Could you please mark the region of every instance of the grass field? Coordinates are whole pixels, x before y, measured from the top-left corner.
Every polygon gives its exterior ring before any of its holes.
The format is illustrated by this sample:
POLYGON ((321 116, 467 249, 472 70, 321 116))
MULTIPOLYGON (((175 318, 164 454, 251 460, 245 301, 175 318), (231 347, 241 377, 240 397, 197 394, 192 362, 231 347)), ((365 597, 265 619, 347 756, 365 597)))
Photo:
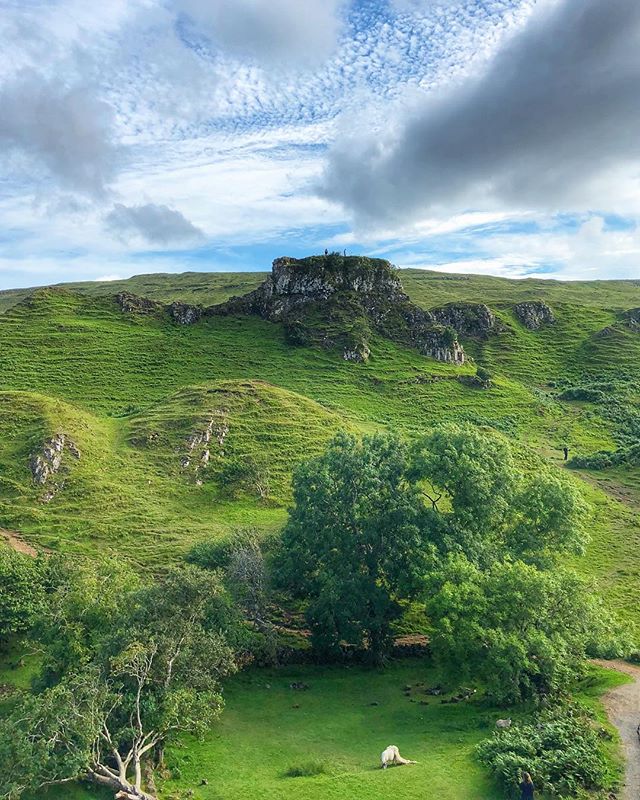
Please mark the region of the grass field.
MULTIPOLYGON (((423 688, 440 683, 438 675, 419 661, 403 661, 380 671, 351 668, 304 667, 245 671, 228 682, 225 689, 226 707, 222 719, 201 742, 186 738, 168 751, 166 758, 173 777, 161 784, 162 797, 202 800, 237 800, 248 797, 266 800, 383 800, 393 796, 407 800, 437 797, 447 800, 496 800, 503 796, 475 758, 474 746, 491 733, 496 719, 504 715, 502 709, 489 706, 479 694, 467 703, 447 705, 425 694, 423 688), (379 753, 389 744, 396 744, 404 756, 420 762, 416 765, 382 771, 379 767, 379 753), (304 692, 290 689, 292 682, 305 682, 310 688, 304 692), (413 688, 409 697, 402 692, 407 684, 413 688), (317 774, 289 777, 296 772, 317 774)), ((577 697, 594 710, 599 723, 608 727, 599 698, 604 691, 628 680, 623 674, 592 667, 586 680, 578 688, 577 697)), ((108 797, 91 786, 65 786, 38 793, 37 800, 97 800, 108 797)), ((619 764, 615 739, 607 745, 613 769, 619 764)), ((508 711, 515 720, 526 717, 527 708, 508 711)), ((8 675, 0 663, 0 679, 8 675)))
MULTIPOLYGON (((466 351, 494 372, 493 388, 481 391, 460 380, 476 370, 472 362, 462 369, 428 359, 383 339, 375 339, 368 364, 348 364, 335 352, 288 346, 279 325, 248 317, 209 318, 191 326, 178 326, 163 316, 124 315, 111 297, 100 296, 105 284, 88 284, 82 294, 67 289, 41 290, 0 316, 0 527, 19 531, 30 543, 77 554, 116 553, 144 567, 159 568, 204 537, 220 535, 231 527, 252 525, 269 532, 283 524, 289 499, 289 476, 295 462, 318 451, 338 428, 366 432, 384 428, 415 437, 440 420, 466 420, 494 427, 557 464, 563 444, 582 454, 615 447, 616 422, 601 405, 559 401, 550 381, 580 382, 595 373, 626 375, 627 385, 640 384, 640 335, 620 327, 613 305, 625 296, 617 283, 599 289, 546 282, 514 282, 403 272, 409 291, 426 305, 461 299, 490 300, 504 325, 503 332, 483 342, 465 341, 466 351), (69 462, 64 487, 49 504, 41 502, 42 490, 32 482, 28 458, 54 432, 65 432, 81 450, 81 460, 69 462), (226 458, 257 453, 269 469, 269 492, 266 500, 247 494, 231 500, 221 494, 215 472, 226 458), (557 324, 538 331, 527 331, 514 318, 509 304, 544 289, 551 294, 557 324), (190 435, 202 432, 210 420, 228 428, 223 446, 214 443, 209 466, 197 473, 179 468, 190 435), (625 344, 613 351, 610 337, 597 337, 608 325, 625 344), (584 304, 568 303, 577 299, 584 290, 584 304)), ((629 602, 640 589, 637 557, 638 505, 633 491, 638 471, 619 471, 586 486, 596 506, 591 551, 580 567, 596 577, 621 613, 634 617, 636 605, 629 602)), ((132 288, 169 299, 203 294, 208 302, 249 287, 236 276, 188 274, 131 279, 132 288)), ((630 283, 625 305, 640 301, 640 289, 630 283)))

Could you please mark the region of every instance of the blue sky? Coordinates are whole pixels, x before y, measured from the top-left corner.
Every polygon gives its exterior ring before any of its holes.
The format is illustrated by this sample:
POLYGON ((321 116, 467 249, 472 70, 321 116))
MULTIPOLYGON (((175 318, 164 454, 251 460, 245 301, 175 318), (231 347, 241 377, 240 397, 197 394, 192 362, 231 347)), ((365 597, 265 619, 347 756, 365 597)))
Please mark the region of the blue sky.
POLYGON ((640 5, 634 0, 343 0, 108 0, 96 5, 82 0, 0 0, 0 288, 78 280, 106 279, 156 271, 268 269, 273 257, 336 249, 382 256, 401 266, 519 277, 534 275, 569 278, 640 278, 640 5))

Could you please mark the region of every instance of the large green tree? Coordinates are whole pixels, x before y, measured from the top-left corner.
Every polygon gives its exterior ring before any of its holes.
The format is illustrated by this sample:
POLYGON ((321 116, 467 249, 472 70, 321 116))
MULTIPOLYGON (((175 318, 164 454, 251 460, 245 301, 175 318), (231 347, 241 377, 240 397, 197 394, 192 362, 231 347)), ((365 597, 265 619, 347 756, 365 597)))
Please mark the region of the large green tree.
POLYGON ((373 661, 379 662, 388 650, 391 640, 391 625, 401 614, 401 599, 414 597, 422 585, 428 553, 423 537, 424 504, 416 488, 408 478, 409 458, 407 447, 394 436, 378 435, 359 439, 346 434, 338 434, 324 454, 301 465, 293 475, 294 504, 283 534, 276 578, 281 586, 306 603, 306 615, 316 650, 324 655, 335 655, 343 641, 363 647, 373 661))
POLYGON ((171 570, 157 583, 141 588, 129 572, 98 566, 80 569, 70 566, 60 574, 38 634, 47 655, 38 691, 23 698, 0 724, 0 796, 19 798, 23 792, 45 784, 85 778, 113 789, 124 800, 148 800, 153 796, 143 789, 143 764, 174 734, 183 731, 201 735, 221 713, 220 679, 234 669, 233 652, 228 640, 233 635, 234 617, 216 574, 191 566, 171 570))
POLYGON ((425 500, 431 510, 428 522, 429 537, 442 556, 452 553, 463 553, 475 563, 487 565, 498 559, 509 557, 549 567, 564 553, 582 554, 586 542, 585 525, 588 509, 580 494, 571 482, 561 478, 539 460, 524 471, 516 461, 508 441, 500 435, 467 425, 446 424, 439 426, 416 443, 413 449, 412 478, 421 486, 425 500))
POLYGON ((427 611, 432 625, 431 644, 435 659, 458 681, 481 680, 495 699, 501 702, 516 702, 553 695, 569 688, 581 672, 587 652, 593 648, 613 654, 622 644, 613 634, 614 627, 593 591, 574 573, 560 569, 544 570, 520 561, 496 561, 486 569, 481 569, 462 555, 450 557, 442 568, 431 576, 427 611))

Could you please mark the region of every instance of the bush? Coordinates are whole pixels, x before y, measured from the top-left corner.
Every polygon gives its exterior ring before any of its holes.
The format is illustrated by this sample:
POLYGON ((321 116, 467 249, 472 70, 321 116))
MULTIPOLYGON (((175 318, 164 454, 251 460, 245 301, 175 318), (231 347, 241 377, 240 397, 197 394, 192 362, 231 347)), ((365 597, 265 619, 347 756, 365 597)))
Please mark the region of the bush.
POLYGON ((329 771, 324 763, 320 761, 311 761, 298 765, 294 765, 289 767, 284 774, 285 777, 295 778, 300 777, 310 777, 328 773, 329 771))
POLYGON ((236 498, 241 492, 254 493, 264 500, 267 496, 269 491, 269 477, 267 468, 251 456, 229 458, 219 472, 218 479, 223 492, 231 498, 236 498))
POLYGON ((577 387, 571 387, 561 392, 558 396, 559 400, 576 401, 581 401, 597 403, 606 402, 607 396, 602 390, 587 386, 579 386, 577 387))
POLYGON ((594 791, 612 788, 617 779, 607 761, 600 739, 585 711, 577 705, 568 704, 545 711, 533 722, 497 732, 490 738, 480 743, 476 749, 477 757, 493 774, 508 793, 512 795, 519 782, 519 775, 524 770, 530 772, 538 789, 562 797, 576 796, 582 791, 594 791))

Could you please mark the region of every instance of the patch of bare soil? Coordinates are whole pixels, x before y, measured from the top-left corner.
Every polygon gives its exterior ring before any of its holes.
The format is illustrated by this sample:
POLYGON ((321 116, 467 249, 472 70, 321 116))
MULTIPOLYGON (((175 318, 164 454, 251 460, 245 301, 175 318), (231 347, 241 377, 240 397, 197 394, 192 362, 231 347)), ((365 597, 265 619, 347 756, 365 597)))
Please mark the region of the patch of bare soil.
POLYGON ((4 539, 9 545, 11 547, 18 552, 32 556, 37 556, 37 550, 27 543, 15 532, 0 528, 0 537, 4 539))

